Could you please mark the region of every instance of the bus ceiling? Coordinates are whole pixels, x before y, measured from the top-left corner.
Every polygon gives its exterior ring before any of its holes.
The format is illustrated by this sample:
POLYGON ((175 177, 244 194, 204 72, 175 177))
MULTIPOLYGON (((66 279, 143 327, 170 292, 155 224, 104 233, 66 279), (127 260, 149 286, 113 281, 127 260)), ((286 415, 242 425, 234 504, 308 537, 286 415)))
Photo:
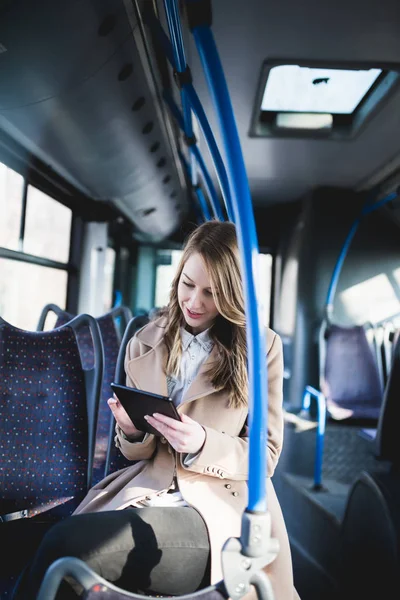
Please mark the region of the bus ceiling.
MULTIPOLYGON (((23 0, 0 2, 0 156, 7 150, 4 140, 11 139, 24 153, 45 165, 78 194, 102 202, 110 202, 135 225, 138 239, 158 241, 172 235, 189 216, 191 200, 179 155, 187 154, 184 141, 161 98, 162 89, 169 88, 175 100, 178 96, 171 69, 144 20, 144 1, 112 0, 60 3, 23 0)), ((400 140, 397 131, 400 97, 398 81, 400 13, 397 0, 339 0, 332 5, 305 0, 300 4, 290 0, 285 5, 257 0, 219 0, 213 3, 213 30, 221 54, 237 120, 253 201, 258 208, 298 200, 314 189, 328 186, 358 190, 367 189, 400 169, 400 140), (348 97, 350 87, 357 88, 360 72, 364 87, 354 91, 353 105, 341 106, 331 99, 348 97), (360 111, 374 95, 375 102, 364 120, 360 121, 360 111), (377 84, 385 80, 390 93, 382 94, 377 84), (347 72, 345 93, 342 88, 343 72, 347 72)), ((205 108, 213 131, 218 129, 193 39, 185 27, 187 55, 196 90, 205 108)), ((199 135, 201 152, 216 186, 218 180, 203 141, 199 135)), ((152 3, 163 15, 161 0, 152 3)))

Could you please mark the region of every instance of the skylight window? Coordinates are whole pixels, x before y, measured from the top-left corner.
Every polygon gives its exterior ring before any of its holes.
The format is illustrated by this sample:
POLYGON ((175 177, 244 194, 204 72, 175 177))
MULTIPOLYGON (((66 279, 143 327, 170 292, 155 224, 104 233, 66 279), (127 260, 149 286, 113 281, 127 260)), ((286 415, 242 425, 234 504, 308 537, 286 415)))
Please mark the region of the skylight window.
POLYGON ((271 68, 267 81, 261 105, 261 109, 265 111, 313 113, 352 114, 382 72, 382 69, 357 70, 347 70, 316 68, 303 67, 298 65, 282 65, 271 68))
POLYGON ((310 137, 330 139, 342 139, 354 137, 383 104, 389 92, 400 87, 400 72, 384 69, 378 64, 353 63, 329 64, 316 61, 286 61, 281 64, 276 61, 266 61, 263 65, 250 130, 250 136, 285 137, 310 137))

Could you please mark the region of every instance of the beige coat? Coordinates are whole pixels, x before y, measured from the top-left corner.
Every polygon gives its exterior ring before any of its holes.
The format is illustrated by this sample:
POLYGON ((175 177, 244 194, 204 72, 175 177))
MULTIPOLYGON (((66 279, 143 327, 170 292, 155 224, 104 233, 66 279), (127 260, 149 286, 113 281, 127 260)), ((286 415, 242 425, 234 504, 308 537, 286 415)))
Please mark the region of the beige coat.
MULTIPOLYGON (((227 408, 227 395, 224 391, 216 392, 205 373, 211 363, 219 357, 215 346, 209 357, 186 392, 178 410, 200 423, 206 431, 206 439, 202 450, 188 468, 183 464, 182 455, 177 454, 164 439, 151 435, 143 442, 132 443, 117 435, 116 442, 125 456, 132 461, 140 461, 126 469, 113 473, 93 487, 75 513, 123 509, 129 506, 132 502, 171 485, 175 472, 182 497, 202 515, 208 528, 211 550, 211 582, 218 582, 222 577, 220 557, 222 546, 229 537, 240 537, 241 517, 247 505, 248 451, 248 438, 239 437, 247 418, 247 407, 227 408)), ((125 362, 127 385, 162 395, 167 395, 167 382, 165 368, 167 353, 163 337, 165 320, 160 318, 144 327, 128 343, 125 362)), ((268 431, 268 478, 272 476, 282 448, 283 432, 282 393, 283 367, 281 338, 271 330, 267 330, 269 408, 268 431)), ((272 535, 279 539, 280 549, 278 557, 266 570, 271 579, 275 593, 275 600, 291 600, 295 597, 293 585, 291 555, 285 525, 272 483, 269 478, 267 482, 268 506, 272 520, 272 535)))

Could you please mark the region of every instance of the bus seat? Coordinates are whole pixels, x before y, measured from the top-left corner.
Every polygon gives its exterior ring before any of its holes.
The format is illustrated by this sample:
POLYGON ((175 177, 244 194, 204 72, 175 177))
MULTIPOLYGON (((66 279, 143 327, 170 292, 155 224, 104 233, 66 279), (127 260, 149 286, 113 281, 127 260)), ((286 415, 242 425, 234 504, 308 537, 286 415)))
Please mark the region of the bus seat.
POLYGON ((0 483, 1 495, 0 506, 7 506, 8 511, 0 510, 3 520, 7 522, 9 513, 25 512, 19 516, 32 516, 63 503, 66 499, 84 495, 92 483, 92 473, 95 437, 95 428, 103 369, 103 356, 99 329, 95 320, 87 315, 80 315, 64 326, 50 331, 38 332, 25 331, 14 327, 0 318, 0 399, 3 428, 0 437, 1 460, 0 483), (76 340, 77 331, 85 326, 91 329, 96 359, 92 369, 86 371, 82 366, 76 340), (20 469, 25 473, 25 482, 22 488, 20 481, 20 469))
MULTIPOLYGON (((52 564, 47 571, 38 594, 37 600, 54 600, 57 596, 57 592, 64 577, 72 578, 83 588, 83 592, 80 597, 84 600, 126 600, 130 599, 143 600, 144 596, 126 591, 119 588, 107 581, 91 569, 82 561, 73 557, 65 557, 59 559, 52 564)), ((226 600, 228 597, 225 590, 225 587, 222 582, 218 584, 210 586, 194 593, 180 596, 181 600, 226 600)))
MULTIPOLYGON (((98 483, 106 474, 106 461, 110 427, 112 415, 106 401, 112 393, 110 385, 114 379, 121 339, 120 330, 125 331, 126 327, 132 316, 129 308, 122 306, 118 306, 96 319, 99 326, 104 350, 104 369, 96 435, 96 444, 93 471, 93 484, 98 483), (119 321, 119 329, 116 321, 119 321)), ((82 361, 85 368, 90 368, 93 363, 93 347, 89 330, 79 331, 77 339, 82 361)), ((44 326, 48 313, 52 310, 57 316, 56 327, 69 321, 74 316, 53 304, 50 304, 44 307, 39 321, 38 328, 44 326)))
POLYGON ((363 472, 355 481, 349 494, 341 531, 341 537, 343 562, 342 585, 348 598, 355 597, 354 592, 359 597, 370 599, 378 597, 391 597, 393 589, 399 588, 400 578, 400 448, 398 429, 400 414, 400 338, 396 337, 392 365, 385 392, 375 440, 375 452, 380 461, 386 461, 389 467, 383 472, 375 469, 363 472))
MULTIPOLYGON (((82 328, 77 334, 77 341, 81 359, 84 369, 90 369, 93 364, 93 346, 92 346, 90 333, 87 328, 82 328)), ((54 327, 55 328, 61 327, 73 319, 76 315, 63 310, 55 304, 48 304, 43 309, 37 327, 37 331, 43 331, 47 317, 50 312, 54 312, 57 318, 54 327)))
MULTIPOLYGON (((149 322, 149 317, 145 315, 139 315, 131 319, 127 326, 119 348, 115 371, 115 377, 114 381, 119 384, 125 385, 126 381, 126 377, 124 365, 127 344, 136 332, 149 322)), ((120 469, 130 466, 132 462, 127 460, 116 447, 114 442, 115 432, 115 420, 112 416, 108 433, 108 444, 105 474, 107 475, 120 469)))
POLYGON ((321 389, 326 399, 327 409, 331 417, 338 420, 347 419, 363 419, 378 420, 382 399, 382 388, 377 364, 366 336, 365 330, 362 326, 346 327, 331 325, 325 329, 325 362, 322 372, 321 389))
POLYGON ((381 411, 377 426, 377 430, 375 438, 375 453, 380 460, 388 461, 397 468, 400 464, 399 424, 400 419, 400 337, 398 334, 394 340, 392 363, 388 381, 385 389, 381 411))
POLYGON ((34 332, 18 329, 0 318, 0 411, 2 418, 2 430, 0 436, 0 527, 5 549, 10 539, 10 548, 3 553, 0 581, 0 597, 5 599, 22 564, 25 549, 19 548, 15 557, 15 534, 23 541, 24 532, 30 531, 36 521, 40 530, 42 522, 52 522, 71 514, 92 485, 92 473, 95 442, 95 431, 103 370, 103 353, 98 323, 89 315, 81 315, 62 327, 47 332, 34 332), (77 333, 82 327, 91 328, 96 359, 92 370, 83 370, 77 343, 77 333))
MULTIPOLYGON (((325 439, 335 444, 336 433, 347 437, 346 447, 354 436, 359 437, 359 427, 376 428, 382 404, 382 383, 375 354, 368 341, 364 326, 345 327, 331 324, 324 320, 320 330, 319 344, 320 390, 307 385, 303 394, 302 415, 311 409, 311 397, 317 400, 317 421, 316 444, 314 468, 314 490, 322 489, 322 473, 325 439), (340 432, 334 430, 343 425, 340 432), (336 427, 331 427, 336 423, 336 427)), ((372 452, 369 448, 362 444, 357 444, 359 451, 355 465, 362 465, 372 452)), ((333 472, 334 463, 329 464, 325 461, 324 469, 333 472)), ((329 457, 334 457, 331 451, 329 457)))
POLYGON ((400 474, 396 472, 389 473, 363 472, 354 483, 350 491, 340 533, 341 551, 340 597, 346 600, 361 598, 368 600, 395 597, 400 583, 400 474))

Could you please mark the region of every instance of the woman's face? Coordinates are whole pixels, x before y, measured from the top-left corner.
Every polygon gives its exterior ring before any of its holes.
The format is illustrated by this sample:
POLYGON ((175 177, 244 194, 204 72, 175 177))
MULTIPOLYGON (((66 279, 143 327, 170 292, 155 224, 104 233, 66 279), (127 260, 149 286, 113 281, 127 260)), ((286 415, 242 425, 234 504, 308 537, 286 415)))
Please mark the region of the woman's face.
POLYGON ((211 285, 204 263, 200 254, 196 253, 191 255, 184 265, 179 281, 178 288, 178 301, 186 322, 193 334, 198 334, 210 327, 219 313, 214 302, 211 285))

